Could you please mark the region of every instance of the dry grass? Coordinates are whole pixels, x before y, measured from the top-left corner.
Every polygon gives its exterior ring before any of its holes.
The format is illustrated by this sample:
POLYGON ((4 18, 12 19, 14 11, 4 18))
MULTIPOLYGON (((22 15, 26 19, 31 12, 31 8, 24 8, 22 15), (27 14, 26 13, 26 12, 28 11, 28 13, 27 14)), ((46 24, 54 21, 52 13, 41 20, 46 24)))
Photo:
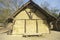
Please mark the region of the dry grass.
POLYGON ((42 35, 44 36, 36 37, 38 36, 30 37, 21 37, 21 35, 7 35, 3 33, 4 34, 0 34, 0 40, 60 40, 60 32, 55 31, 51 31, 51 33, 49 34, 44 35, 46 34, 42 35))

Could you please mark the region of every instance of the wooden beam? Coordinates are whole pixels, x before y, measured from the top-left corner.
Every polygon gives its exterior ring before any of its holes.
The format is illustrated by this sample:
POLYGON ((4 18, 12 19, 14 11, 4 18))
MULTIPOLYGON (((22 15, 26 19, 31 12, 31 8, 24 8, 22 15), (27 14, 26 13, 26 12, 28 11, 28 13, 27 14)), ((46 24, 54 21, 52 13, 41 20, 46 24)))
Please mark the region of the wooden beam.
POLYGON ((29 17, 31 19, 32 19, 31 12, 27 12, 25 9, 25 11, 29 17), (30 13, 30 14, 29 15, 29 13, 30 13))
MULTIPOLYGON (((31 20, 29 19, 15 19, 18 20, 31 20)), ((33 20, 41 20, 41 19, 30 19, 33 20)), ((47 19, 43 19, 42 20, 46 20, 47 19)))
POLYGON ((36 19, 36 33, 38 33, 38 24, 36 19))
POLYGON ((24 31, 26 34, 26 20, 25 20, 24 31))

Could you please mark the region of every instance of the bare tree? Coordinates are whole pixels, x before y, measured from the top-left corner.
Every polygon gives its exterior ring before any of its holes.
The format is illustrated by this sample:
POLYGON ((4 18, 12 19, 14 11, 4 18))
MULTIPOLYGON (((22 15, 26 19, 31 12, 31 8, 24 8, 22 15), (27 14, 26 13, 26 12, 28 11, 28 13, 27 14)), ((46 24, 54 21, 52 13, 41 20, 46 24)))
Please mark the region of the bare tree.
POLYGON ((20 1, 16 0, 0 0, 0 4, 3 5, 3 6, 4 7, 0 6, 0 12, 1 10, 0 15, 0 20, 3 20, 10 15, 16 11, 20 6, 23 2, 23 0, 18 0, 20 1))
POLYGON ((49 6, 50 6, 48 2, 45 1, 45 2, 40 5, 44 8, 42 9, 46 10, 49 14, 55 15, 53 16, 58 17, 58 13, 60 10, 56 8, 52 8, 50 11, 49 6))

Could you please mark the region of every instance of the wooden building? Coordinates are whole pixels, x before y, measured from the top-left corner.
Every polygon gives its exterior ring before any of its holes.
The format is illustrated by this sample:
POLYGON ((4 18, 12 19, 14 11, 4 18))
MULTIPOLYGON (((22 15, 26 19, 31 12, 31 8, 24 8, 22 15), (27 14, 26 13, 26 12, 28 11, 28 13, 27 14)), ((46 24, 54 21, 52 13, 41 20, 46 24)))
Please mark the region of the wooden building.
POLYGON ((9 17, 12 18, 13 18, 14 23, 12 31, 12 34, 16 34, 29 35, 37 35, 38 33, 38 35, 46 33, 49 33, 50 22, 54 21, 55 20, 57 19, 52 15, 48 13, 34 2, 31 0, 29 1, 23 5, 22 4, 22 8, 21 6, 12 16, 9 17))

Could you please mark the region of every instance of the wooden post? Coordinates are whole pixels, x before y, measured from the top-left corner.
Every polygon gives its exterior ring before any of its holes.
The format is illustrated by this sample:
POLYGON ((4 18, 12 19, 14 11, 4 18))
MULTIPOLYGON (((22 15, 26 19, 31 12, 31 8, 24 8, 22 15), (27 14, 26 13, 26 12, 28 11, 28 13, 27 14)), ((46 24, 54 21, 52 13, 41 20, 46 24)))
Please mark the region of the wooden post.
POLYGON ((36 19, 36 33, 38 33, 38 24, 36 19))
POLYGON ((25 21, 24 31, 26 34, 26 19, 25 21))

